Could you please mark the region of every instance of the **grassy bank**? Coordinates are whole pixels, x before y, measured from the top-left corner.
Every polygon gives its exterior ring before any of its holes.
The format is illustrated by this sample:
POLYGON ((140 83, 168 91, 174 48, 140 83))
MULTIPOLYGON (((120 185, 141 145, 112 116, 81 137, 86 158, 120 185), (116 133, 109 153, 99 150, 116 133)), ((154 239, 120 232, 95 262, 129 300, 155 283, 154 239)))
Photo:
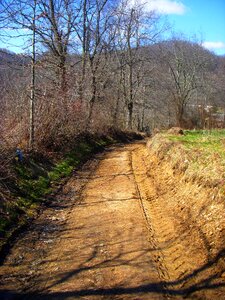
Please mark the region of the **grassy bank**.
POLYGON ((194 130, 190 131, 186 130, 188 131, 184 131, 184 135, 168 135, 168 138, 172 141, 177 141, 183 144, 185 148, 192 150, 198 149, 202 151, 205 155, 209 155, 217 153, 222 157, 220 158, 225 158, 225 130, 194 130))
POLYGON ((107 146, 119 142, 125 142, 137 138, 141 138, 137 134, 125 133, 120 132, 101 137, 88 135, 77 139, 69 150, 61 152, 49 152, 44 154, 36 152, 28 154, 25 153, 23 161, 19 162, 14 159, 11 164, 13 176, 6 182, 2 183, 0 191, 1 192, 0 213, 0 249, 13 237, 18 230, 29 222, 38 212, 38 208, 52 200, 50 196, 57 192, 60 188, 71 175, 74 169, 78 168, 81 164, 88 160, 92 155, 103 150, 107 146))
POLYGON ((184 180, 191 181, 195 181, 202 185, 215 187, 219 187, 223 192, 225 184, 225 130, 216 130, 206 131, 202 130, 196 131, 184 131, 184 135, 174 135, 166 133, 156 135, 149 143, 152 150, 160 159, 168 160, 174 171, 175 172, 184 174, 184 180))

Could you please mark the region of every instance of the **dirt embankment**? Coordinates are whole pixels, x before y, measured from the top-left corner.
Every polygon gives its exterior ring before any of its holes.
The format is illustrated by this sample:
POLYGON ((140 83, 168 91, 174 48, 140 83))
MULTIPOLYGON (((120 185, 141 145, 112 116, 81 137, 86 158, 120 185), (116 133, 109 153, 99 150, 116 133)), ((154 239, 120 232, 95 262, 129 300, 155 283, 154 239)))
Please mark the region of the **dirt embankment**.
POLYGON ((144 184, 143 188, 146 207, 150 214, 150 218, 156 237, 158 237, 158 246, 162 249, 163 259, 168 275, 173 283, 172 285, 175 290, 182 290, 189 294, 205 299, 223 299, 223 293, 219 291, 219 287, 225 286, 225 264, 224 260, 225 250, 225 207, 224 182, 221 181, 221 164, 212 157, 211 168, 206 168, 201 165, 201 158, 197 169, 195 163, 199 154, 189 153, 179 144, 171 142, 159 135, 147 143, 148 153, 143 154, 148 176, 143 180, 144 184), (146 161, 151 163, 146 165, 146 161))
POLYGON ((123 299, 224 299, 225 288, 224 237, 225 220, 224 203, 219 186, 202 184, 197 180, 190 180, 190 167, 176 164, 185 157, 182 149, 168 142, 155 138, 146 146, 143 142, 111 148, 88 163, 67 182, 62 191, 55 197, 55 201, 31 226, 28 231, 19 237, 0 270, 1 285, 0 290, 3 299, 123 299))

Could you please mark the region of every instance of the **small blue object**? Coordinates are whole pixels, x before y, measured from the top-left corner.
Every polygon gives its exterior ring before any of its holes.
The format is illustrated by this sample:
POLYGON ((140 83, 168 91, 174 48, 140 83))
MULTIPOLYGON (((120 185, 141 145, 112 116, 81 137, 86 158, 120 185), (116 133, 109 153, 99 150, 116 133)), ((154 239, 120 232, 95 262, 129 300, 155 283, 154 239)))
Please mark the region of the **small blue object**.
POLYGON ((23 160, 23 155, 22 151, 18 148, 16 150, 16 155, 18 159, 19 162, 22 162, 23 160))

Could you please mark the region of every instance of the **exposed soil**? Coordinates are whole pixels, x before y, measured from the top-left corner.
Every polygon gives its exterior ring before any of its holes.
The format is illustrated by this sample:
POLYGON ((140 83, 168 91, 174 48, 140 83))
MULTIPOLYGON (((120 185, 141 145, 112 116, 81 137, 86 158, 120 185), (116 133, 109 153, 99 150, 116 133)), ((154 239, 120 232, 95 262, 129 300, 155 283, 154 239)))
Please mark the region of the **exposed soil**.
POLYGON ((161 163, 146 147, 145 143, 135 143, 131 145, 112 147, 89 162, 67 182, 62 191, 55 198, 51 206, 46 208, 24 233, 20 235, 0 270, 1 287, 0 287, 1 299, 171 299, 224 299, 225 291, 224 234, 225 216, 224 203, 214 201, 212 190, 198 186, 192 183, 182 181, 181 175, 174 174, 168 165, 161 163))

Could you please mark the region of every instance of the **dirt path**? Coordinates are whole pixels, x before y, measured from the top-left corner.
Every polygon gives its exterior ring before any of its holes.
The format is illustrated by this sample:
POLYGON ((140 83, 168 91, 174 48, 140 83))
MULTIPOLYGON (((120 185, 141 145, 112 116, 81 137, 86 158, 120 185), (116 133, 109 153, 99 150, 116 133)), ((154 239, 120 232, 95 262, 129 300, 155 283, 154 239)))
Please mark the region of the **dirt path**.
POLYGON ((154 170, 149 169, 149 155, 144 144, 140 143, 112 148, 100 155, 84 166, 82 170, 74 175, 54 201, 52 207, 47 208, 31 226, 28 232, 21 235, 0 270, 1 282, 1 299, 106 299, 169 299, 186 297, 196 299, 212 299, 211 296, 216 296, 216 299, 223 299, 224 284, 221 280, 223 272, 214 264, 207 266, 207 255, 203 238, 197 229, 192 234, 174 215, 173 208, 163 192, 163 181, 161 186, 155 181, 156 175, 154 170), (207 280, 213 274, 218 274, 209 280, 214 287, 210 288, 207 280))

